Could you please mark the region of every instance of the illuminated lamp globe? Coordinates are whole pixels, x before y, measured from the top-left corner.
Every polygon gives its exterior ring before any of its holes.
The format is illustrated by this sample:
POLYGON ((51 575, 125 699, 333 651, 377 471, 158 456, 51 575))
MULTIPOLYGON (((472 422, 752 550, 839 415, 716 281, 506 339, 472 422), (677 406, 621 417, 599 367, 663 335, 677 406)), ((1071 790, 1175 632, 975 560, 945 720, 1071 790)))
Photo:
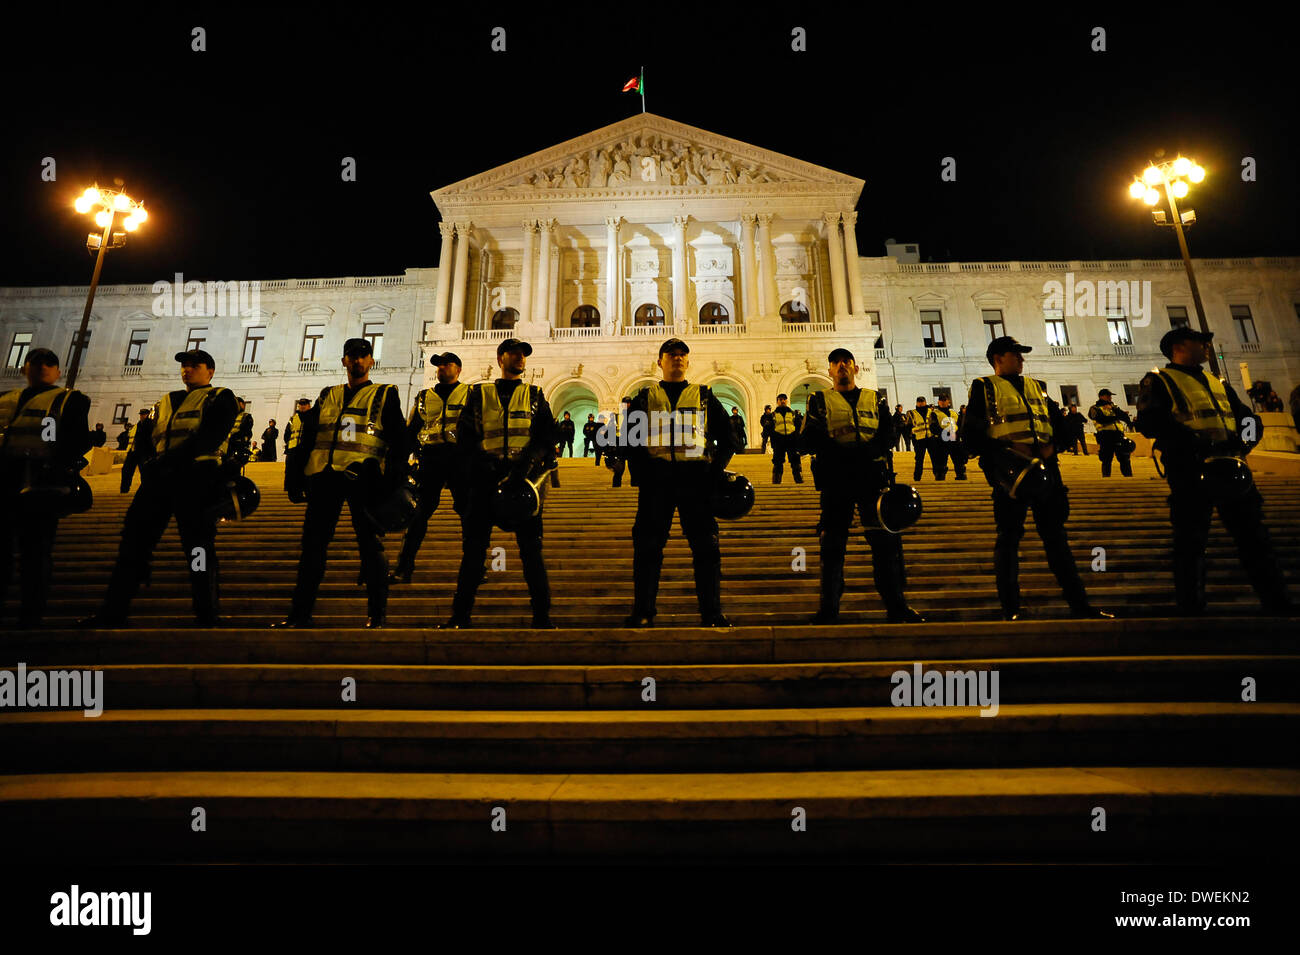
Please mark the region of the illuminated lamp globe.
POLYGON ((132 214, 141 224, 146 221, 148 217, 147 213, 142 205, 136 208, 132 214))
POLYGON ((1183 198, 1189 193, 1189 187, 1186 181, 1180 179, 1175 182, 1172 187, 1173 194, 1177 198, 1183 198))
POLYGON ((1129 191, 1131 197, 1137 199, 1143 198, 1146 191, 1146 186, 1139 180, 1135 180, 1131 185, 1129 191))
POLYGON ((1185 157, 1180 156, 1175 161, 1173 165, 1173 170, 1176 175, 1181 176, 1186 176, 1190 171, 1192 164, 1190 160, 1185 157))
POLYGON ((129 232, 133 232, 138 228, 139 220, 132 216, 128 216, 123 221, 124 229, 129 232))
POLYGON ((114 197, 113 206, 117 211, 128 211, 131 206, 131 201, 128 196, 123 193, 119 193, 114 197))
POLYGON ((88 199, 83 195, 78 197, 74 203, 75 210, 80 214, 84 214, 88 213, 92 206, 92 201, 88 199))
POLYGON ((96 214, 95 219, 96 225, 102 228, 108 227, 112 220, 112 215, 107 211, 102 210, 96 214))
POLYGON ((1155 205, 1159 200, 1159 194, 1157 190, 1153 189, 1148 189, 1144 196, 1145 203, 1149 205, 1155 205))
POLYGON ((1143 174, 1143 179, 1146 184, 1150 186, 1154 186, 1162 181, 1164 177, 1160 169, 1153 165, 1148 167, 1143 174))
POLYGON ((88 202, 92 203, 97 202, 100 198, 100 194, 96 187, 89 187, 84 191, 83 196, 88 202))
POLYGON ((1203 167, 1193 164, 1188 174, 1188 178, 1194 183, 1199 183, 1205 178, 1205 171, 1203 167))

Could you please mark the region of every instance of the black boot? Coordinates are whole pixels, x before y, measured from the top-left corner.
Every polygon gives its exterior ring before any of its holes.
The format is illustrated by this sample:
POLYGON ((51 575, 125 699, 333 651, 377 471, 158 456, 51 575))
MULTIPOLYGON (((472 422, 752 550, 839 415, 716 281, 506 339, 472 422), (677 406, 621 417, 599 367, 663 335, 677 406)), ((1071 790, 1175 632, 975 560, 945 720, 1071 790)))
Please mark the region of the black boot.
POLYGON ((656 606, 662 562, 662 552, 634 551, 633 571, 634 583, 634 604, 631 612, 623 623, 625 627, 639 628, 652 626, 656 613, 656 606))
POLYGON ((730 627, 732 623, 722 614, 721 601, 721 573, 719 543, 717 535, 713 535, 707 540, 701 541, 698 548, 693 547, 693 572, 699 611, 703 625, 710 627, 730 627))
POLYGON ((844 587, 843 570, 844 559, 842 555, 839 560, 829 559, 823 552, 820 571, 820 598, 819 609, 810 622, 815 625, 831 625, 839 622, 839 607, 844 587))

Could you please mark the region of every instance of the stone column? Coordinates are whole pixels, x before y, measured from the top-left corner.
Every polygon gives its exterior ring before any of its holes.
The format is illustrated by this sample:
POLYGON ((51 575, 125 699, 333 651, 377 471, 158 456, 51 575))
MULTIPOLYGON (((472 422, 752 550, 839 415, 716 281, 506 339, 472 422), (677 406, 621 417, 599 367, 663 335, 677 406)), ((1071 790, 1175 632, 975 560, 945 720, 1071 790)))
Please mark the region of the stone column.
POLYGON ((467 295, 467 286, 468 264, 470 250, 469 237, 472 232, 472 223, 467 221, 455 223, 456 239, 456 249, 451 306, 449 321, 464 326, 465 310, 467 295))
POLYGON ((823 215, 827 230, 827 237, 831 272, 834 319, 838 320, 849 313, 846 299, 845 262, 843 247, 839 232, 839 224, 841 216, 840 212, 828 212, 823 215))
POLYGON ((740 250, 742 285, 741 294, 744 323, 750 323, 757 317, 759 310, 758 291, 755 256, 755 228, 756 218, 754 214, 748 213, 741 215, 741 227, 740 250))
POLYGON ((606 312, 602 317, 602 325, 608 328, 619 325, 621 317, 618 307, 618 266, 619 252, 618 240, 621 217, 605 217, 607 229, 607 251, 605 267, 606 275, 606 312))
POLYGON ((555 219, 545 219, 538 222, 540 231, 538 244, 537 269, 537 294, 533 308, 539 322, 549 321, 551 292, 550 283, 551 259, 550 253, 552 233, 555 225, 555 219))
POLYGON ((557 245, 552 244, 550 251, 551 294, 549 299, 545 335, 549 338, 551 328, 558 327, 558 299, 560 294, 562 277, 560 269, 561 263, 560 251, 557 245))
POLYGON ((531 313, 535 267, 535 239, 537 228, 536 220, 523 220, 522 226, 524 237, 524 243, 520 298, 519 303, 519 323, 528 323, 531 319, 531 313))
POLYGON ((453 255, 455 230, 453 225, 444 221, 439 221, 438 226, 442 240, 438 270, 438 284, 435 302, 434 319, 437 324, 445 324, 448 320, 448 307, 453 281, 452 271, 453 267, 453 255))
POLYGON ((864 315, 865 309, 860 274, 860 265, 855 230, 857 215, 856 211, 842 212, 844 231, 845 252, 847 265, 848 294, 852 315, 864 315))
POLYGON ((686 227, 689 216, 674 216, 673 221, 673 251, 672 258, 673 280, 673 299, 674 323, 684 323, 688 329, 692 323, 687 312, 687 294, 686 227))
POLYGON ((771 222, 773 214, 757 214, 759 252, 761 273, 760 285, 763 316, 776 316, 779 322, 779 311, 781 306, 775 272, 776 268, 775 257, 771 234, 771 222))

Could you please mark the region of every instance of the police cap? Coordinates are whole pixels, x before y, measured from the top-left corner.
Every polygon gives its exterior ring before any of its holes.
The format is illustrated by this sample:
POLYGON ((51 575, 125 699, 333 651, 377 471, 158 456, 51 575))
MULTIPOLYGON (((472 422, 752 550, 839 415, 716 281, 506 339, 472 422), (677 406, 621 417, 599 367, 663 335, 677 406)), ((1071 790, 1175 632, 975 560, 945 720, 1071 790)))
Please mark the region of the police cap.
POLYGON ((684 341, 677 337, 673 337, 664 342, 660 347, 658 354, 661 356, 671 350, 679 350, 684 353, 689 354, 690 349, 684 341))
POLYGON ((345 341, 343 348, 343 357, 361 357, 373 355, 373 347, 370 341, 365 338, 351 338, 345 341))
POLYGON ((24 363, 40 364, 48 366, 59 367, 59 361, 56 353, 48 348, 38 347, 28 351, 24 359, 24 363))
POLYGON ((447 363, 454 363, 459 366, 463 366, 461 360, 455 353, 447 352, 440 354, 435 354, 430 357, 430 365, 435 366, 447 363))
POLYGON ((210 368, 215 369, 215 363, 213 358, 207 351, 200 349, 190 349, 192 350, 177 352, 174 356, 174 360, 182 363, 199 364, 205 364, 210 368))
POLYGON ((525 356, 530 356, 533 351, 532 346, 528 343, 515 338, 506 338, 498 344, 496 354, 499 357, 508 351, 517 350, 521 350, 525 356))
POLYGON ((1012 336, 1001 336, 992 340, 986 348, 986 357, 992 364, 993 356, 1013 352, 1022 354, 1031 352, 1033 348, 1021 344, 1012 336))
POLYGON ((847 348, 839 347, 830 352, 828 359, 828 363, 834 363, 842 359, 846 359, 850 361, 855 361, 854 355, 847 348))
POLYGON ((1207 344, 1213 340, 1213 333, 1199 331, 1185 326, 1178 328, 1172 329, 1164 334, 1160 342, 1160 350, 1166 358, 1171 359, 1173 346, 1178 343, 1185 341, 1196 341, 1207 344))

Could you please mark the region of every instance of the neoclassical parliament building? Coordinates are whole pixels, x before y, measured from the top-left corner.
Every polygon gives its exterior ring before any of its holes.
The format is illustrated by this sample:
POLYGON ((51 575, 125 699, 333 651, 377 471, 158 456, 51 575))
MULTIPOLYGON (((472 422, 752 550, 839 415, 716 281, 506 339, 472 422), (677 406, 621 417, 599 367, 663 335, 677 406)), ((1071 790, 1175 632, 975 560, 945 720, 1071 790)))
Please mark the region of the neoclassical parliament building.
MULTIPOLYGON (((851 348, 861 368, 860 381, 905 407, 948 390, 959 405, 972 378, 988 372, 984 348, 994 335, 1010 334, 1034 348, 1027 367, 1063 403, 1091 404, 1103 386, 1131 410, 1141 375, 1163 361, 1156 344, 1170 326, 1197 320, 1182 261, 921 262, 916 246, 889 242, 883 256, 861 254, 854 231, 863 180, 645 112, 434 191, 442 240, 436 268, 410 268, 403 275, 238 281, 240 295, 189 294, 170 276, 155 285, 104 285, 97 292, 77 386, 92 398, 92 418, 112 433, 179 383, 173 353, 188 347, 206 348, 218 363, 214 381, 244 396, 260 430, 269 417, 285 423, 295 399, 342 380, 341 347, 347 337, 369 337, 377 360, 372 379, 400 386, 405 403, 432 377, 427 356, 451 349, 463 358, 462 380, 473 382, 496 377, 495 345, 510 335, 534 344, 525 377, 542 386, 558 416, 568 410, 580 423, 656 377, 657 346, 667 337, 678 335, 691 344, 690 380, 711 385, 723 402, 745 415, 751 446, 758 443, 757 415, 783 391, 801 408, 810 392, 828 385, 826 354, 837 345, 851 348)), ((1205 310, 1229 381, 1244 393, 1243 382, 1267 381, 1284 399, 1300 380, 1300 258, 1195 260, 1205 310)), ((84 306, 86 287, 0 288, 1 390, 18 386, 26 350, 51 346, 67 364, 84 306)))

